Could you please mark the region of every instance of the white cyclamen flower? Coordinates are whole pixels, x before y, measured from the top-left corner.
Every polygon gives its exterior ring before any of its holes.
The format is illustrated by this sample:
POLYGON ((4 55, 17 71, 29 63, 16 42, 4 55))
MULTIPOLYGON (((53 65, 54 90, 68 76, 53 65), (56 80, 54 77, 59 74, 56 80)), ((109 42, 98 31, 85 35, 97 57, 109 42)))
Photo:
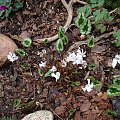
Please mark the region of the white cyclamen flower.
POLYGON ((66 59, 67 62, 71 62, 70 61, 74 63, 72 64, 78 64, 76 65, 80 64, 83 64, 84 60, 83 61, 83 57, 86 57, 85 53, 87 52, 83 52, 83 48, 80 52, 80 50, 79 48, 76 52, 75 54, 75 52, 69 53, 69 55, 66 59))
POLYGON ((17 54, 10 52, 9 53, 7 56, 8 60, 12 62, 15 62, 13 61, 18 60, 18 56, 15 55, 17 54))
POLYGON ((46 62, 42 62, 41 60, 41 63, 39 65, 40 69, 42 67, 44 67, 46 66, 46 62))
POLYGON ((52 72, 58 71, 57 70, 57 69, 54 65, 50 70, 52 72))
POLYGON ((84 86, 86 87, 82 87, 83 91, 91 92, 89 91, 91 91, 93 87, 93 83, 90 83, 90 79, 87 79, 88 83, 88 84, 84 86))
POLYGON ((120 65, 120 55, 116 55, 112 62, 112 66, 114 69, 117 64, 118 62, 120 65))
POLYGON ((51 77, 54 77, 56 79, 56 83, 57 81, 60 77, 60 72, 55 72, 57 73, 53 73, 52 72, 51 77))

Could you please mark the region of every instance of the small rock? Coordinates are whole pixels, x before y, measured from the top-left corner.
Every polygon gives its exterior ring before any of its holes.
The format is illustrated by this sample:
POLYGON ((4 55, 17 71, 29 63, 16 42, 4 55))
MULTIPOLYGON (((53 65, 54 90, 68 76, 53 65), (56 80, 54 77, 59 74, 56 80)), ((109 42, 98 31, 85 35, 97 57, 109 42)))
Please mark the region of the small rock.
POLYGON ((6 36, 2 34, 0 34, 0 68, 3 64, 4 65, 7 60, 7 55, 10 53, 8 52, 12 52, 13 53, 17 47, 17 46, 13 40, 6 36))
POLYGON ((117 114, 117 118, 120 120, 120 97, 117 98, 112 100, 113 108, 113 109, 117 114))
POLYGON ((23 120, 53 120, 53 115, 50 111, 44 110, 39 110, 41 111, 37 111, 33 113, 29 114, 22 119, 23 120))
POLYGON ((64 106, 59 106, 61 107, 57 107, 56 106, 55 111, 58 115, 61 115, 65 113, 66 109, 64 106))
POLYGON ((89 110, 89 109, 91 105, 91 103, 87 100, 81 105, 80 110, 81 112, 85 112, 85 111, 89 110))

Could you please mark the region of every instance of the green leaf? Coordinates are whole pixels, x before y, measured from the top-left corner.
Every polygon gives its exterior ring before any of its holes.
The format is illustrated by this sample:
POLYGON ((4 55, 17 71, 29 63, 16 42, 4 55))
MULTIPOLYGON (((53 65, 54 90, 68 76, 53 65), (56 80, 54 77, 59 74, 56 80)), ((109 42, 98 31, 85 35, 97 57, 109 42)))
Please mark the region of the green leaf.
POLYGON ((20 65, 22 69, 27 70, 31 67, 30 66, 28 63, 21 63, 21 65, 20 65))
POLYGON ((24 57, 26 54, 26 52, 22 49, 17 48, 16 51, 16 53, 20 55, 22 57, 24 57))
POLYGON ((116 47, 120 47, 120 29, 116 31, 113 33, 113 35, 116 39, 115 44, 116 47))
POLYGON ((101 14, 100 10, 95 10, 97 11, 93 12, 93 16, 95 17, 95 21, 96 23, 100 23, 102 20, 103 16, 101 14))
POLYGON ((92 48, 93 46, 94 48, 95 40, 94 36, 91 36, 88 40, 88 44, 87 42, 88 47, 92 48))
POLYGON ((82 35, 86 34, 86 35, 90 33, 91 31, 91 25, 90 20, 86 20, 85 24, 81 26, 80 31, 80 32, 82 35))
POLYGON ((120 85, 120 76, 116 77, 113 79, 113 84, 115 84, 120 85))
POLYGON ((97 24, 96 27, 96 29, 101 31, 101 33, 104 33, 106 30, 106 26, 105 26, 102 24, 97 24))
POLYGON ((56 47, 57 51, 60 51, 58 52, 63 51, 64 47, 63 48, 63 43, 62 39, 58 39, 56 43, 56 47))
POLYGON ((86 5, 84 6, 79 8, 77 11, 78 15, 80 13, 84 13, 84 14, 87 18, 90 14, 91 15, 92 10, 91 9, 90 5, 86 5))
POLYGON ((22 41, 22 45, 25 47, 29 47, 31 45, 32 41, 30 38, 26 38, 22 41))
POLYGON ((63 26, 59 27, 58 36, 58 38, 62 39, 64 37, 65 33, 65 31, 63 27, 61 27, 63 26))
POLYGON ((49 70, 45 75, 45 77, 50 77, 52 73, 53 72, 49 70))
POLYGON ((114 84, 110 85, 107 91, 107 94, 110 96, 114 96, 112 97, 119 96, 120 96, 120 85, 119 85, 114 84))
POLYGON ((15 0, 14 4, 12 8, 12 11, 16 11, 23 7, 23 4, 19 1, 21 0, 15 0))
POLYGON ((83 13, 79 13, 75 21, 75 22, 76 25, 79 29, 81 26, 86 20, 84 13, 82 12, 83 13))
POLYGON ((68 37, 65 35, 63 38, 63 44, 66 45, 68 44, 68 37))
POLYGON ((117 113, 114 111, 109 109, 105 111, 105 114, 108 116, 113 117, 117 116, 117 113))
POLYGON ((96 64, 92 63, 90 64, 88 64, 88 68, 89 70, 93 70, 98 66, 96 64))
POLYGON ((43 74, 43 73, 41 69, 38 69, 38 73, 40 77, 41 76, 42 78, 43 74))
POLYGON ((13 105, 14 109, 20 106, 21 102, 21 100, 19 99, 14 99, 13 105))

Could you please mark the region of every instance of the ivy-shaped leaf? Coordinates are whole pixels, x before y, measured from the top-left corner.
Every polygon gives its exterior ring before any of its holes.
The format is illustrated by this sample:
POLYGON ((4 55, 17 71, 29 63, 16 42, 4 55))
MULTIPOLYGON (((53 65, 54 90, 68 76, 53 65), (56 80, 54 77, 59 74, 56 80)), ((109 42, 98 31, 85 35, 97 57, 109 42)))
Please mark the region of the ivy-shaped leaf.
POLYGON ((57 52, 58 51, 60 51, 58 52, 63 51, 64 47, 63 48, 63 43, 62 39, 58 39, 56 43, 57 52))
POLYGON ((21 100, 19 99, 14 99, 13 106, 14 108, 18 108, 16 107, 20 106, 21 100))
POLYGON ((93 70, 97 67, 96 64, 92 63, 90 64, 88 64, 88 68, 89 70, 93 70))
POLYGON ((65 31, 63 27, 61 25, 59 28, 58 34, 58 38, 62 39, 64 37, 65 33, 65 31))
POLYGON ((26 52, 22 49, 17 48, 16 51, 16 53, 23 57, 26 55, 26 52))
POLYGON ((86 5, 84 6, 79 8, 77 11, 78 14, 83 12, 87 18, 90 14, 91 15, 92 10, 91 9, 90 5, 86 5))
POLYGON ((120 76, 116 77, 113 79, 113 84, 116 84, 120 85, 120 76))
POLYGON ((76 25, 79 29, 81 26, 86 20, 84 13, 82 12, 83 13, 79 13, 75 21, 75 22, 76 25))
POLYGON ((22 41, 22 45, 25 47, 29 47, 31 45, 32 41, 30 38, 26 38, 22 41))
POLYGON ((90 20, 86 20, 85 24, 81 26, 80 31, 80 33, 84 35, 85 33, 86 35, 89 34, 91 31, 91 24, 90 20))
POLYGON ((64 45, 68 44, 68 37, 65 35, 63 38, 63 43, 64 45))
POLYGON ((115 44, 116 47, 120 47, 120 30, 118 30, 114 32, 113 35, 116 39, 115 44))
POLYGON ((38 69, 38 73, 40 77, 41 76, 42 78, 43 74, 43 73, 41 69, 38 69))
POLYGON ((120 85, 119 85, 114 84, 110 85, 107 91, 107 94, 110 96, 114 96, 112 97, 119 96, 120 96, 120 85))
POLYGON ((106 26, 105 26, 102 24, 97 24, 96 27, 97 30, 100 30, 101 33, 104 33, 106 30, 106 26))
POLYGON ((88 44, 87 42, 88 47, 92 48, 93 46, 94 48, 95 40, 94 36, 91 36, 88 40, 88 44))
POLYGON ((45 75, 44 77, 50 77, 52 73, 53 72, 49 70, 45 75))

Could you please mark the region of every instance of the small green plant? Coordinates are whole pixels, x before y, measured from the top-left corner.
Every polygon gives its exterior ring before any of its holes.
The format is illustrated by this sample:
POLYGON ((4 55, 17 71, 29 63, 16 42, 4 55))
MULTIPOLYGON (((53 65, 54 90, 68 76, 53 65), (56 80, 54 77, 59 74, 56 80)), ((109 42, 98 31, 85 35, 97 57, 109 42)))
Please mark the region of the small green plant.
POLYGON ((95 41, 95 40, 94 36, 92 36, 88 39, 87 46, 90 48, 94 47, 95 41))
POLYGON ((100 92, 102 87, 102 85, 100 81, 96 79, 92 76, 89 76, 88 79, 90 79, 92 81, 93 85, 93 86, 96 90, 100 92))
POLYGON ((112 97, 119 96, 120 96, 120 76, 116 77, 113 79, 113 84, 110 85, 107 91, 107 94, 110 96, 114 96, 112 97))
POLYGON ((9 16, 11 12, 14 12, 18 10, 23 7, 23 5, 20 0, 13 0, 15 1, 9 0, 0 0, 0 6, 5 6, 5 8, 0 10, 0 18, 2 19, 9 16))
POLYGON ((68 44, 68 38, 65 34, 65 31, 63 27, 60 27, 58 33, 58 39, 56 43, 56 47, 57 51, 58 51, 60 52, 64 50, 64 45, 68 44))
POLYGON ((86 35, 90 33, 92 28, 92 23, 96 29, 96 30, 100 30, 101 34, 102 33, 106 31, 106 26, 101 22, 104 21, 111 21, 113 19, 113 15, 112 17, 107 10, 108 9, 103 8, 103 5, 105 1, 103 0, 90 0, 90 4, 88 5, 86 5, 82 7, 77 10, 78 16, 76 18, 75 22, 76 26, 80 29, 80 33, 82 34, 86 34, 86 35))
POLYGON ((116 39, 115 44, 116 47, 120 47, 120 30, 118 30, 114 32, 113 35, 116 39))
POLYGON ((14 109, 20 106, 21 102, 21 100, 19 99, 14 99, 13 106, 14 109))
POLYGON ((97 67, 96 64, 92 63, 90 64, 88 64, 88 70, 93 70, 97 67))
POLYGON ((117 113, 111 109, 109 109, 105 111, 105 115, 112 117, 118 116, 117 115, 117 113))
POLYGON ((22 45, 25 47, 30 47, 30 46, 32 42, 33 41, 29 38, 25 38, 22 42, 22 45))
POLYGON ((27 70, 30 68, 30 64, 26 63, 21 63, 20 66, 22 69, 27 70))
POLYGON ((26 52, 22 49, 17 48, 16 51, 16 52, 19 56, 24 57, 26 54, 26 52))
POLYGON ((40 69, 38 69, 38 73, 40 77, 41 76, 42 78, 43 74, 43 71, 40 69))

